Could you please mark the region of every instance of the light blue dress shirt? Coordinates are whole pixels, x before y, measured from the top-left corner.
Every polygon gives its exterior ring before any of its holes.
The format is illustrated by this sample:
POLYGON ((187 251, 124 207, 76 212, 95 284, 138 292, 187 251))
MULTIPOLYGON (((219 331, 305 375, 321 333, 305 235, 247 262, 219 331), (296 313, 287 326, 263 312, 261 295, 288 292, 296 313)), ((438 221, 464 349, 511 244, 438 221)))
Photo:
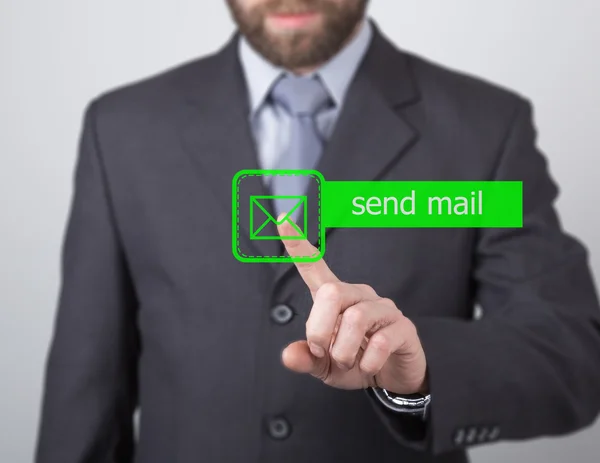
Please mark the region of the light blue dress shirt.
MULTIPOLYGON (((290 142, 291 122, 289 114, 279 106, 271 104, 267 98, 273 85, 280 76, 290 72, 272 64, 253 49, 243 36, 239 42, 239 54, 249 95, 250 111, 249 118, 258 153, 258 163, 261 169, 275 169, 279 159, 286 150, 290 142)), ((337 55, 311 74, 319 76, 327 89, 334 103, 333 107, 319 113, 316 117, 317 128, 325 140, 330 137, 348 89, 357 69, 369 46, 372 35, 372 27, 369 21, 365 19, 352 39, 337 55)))

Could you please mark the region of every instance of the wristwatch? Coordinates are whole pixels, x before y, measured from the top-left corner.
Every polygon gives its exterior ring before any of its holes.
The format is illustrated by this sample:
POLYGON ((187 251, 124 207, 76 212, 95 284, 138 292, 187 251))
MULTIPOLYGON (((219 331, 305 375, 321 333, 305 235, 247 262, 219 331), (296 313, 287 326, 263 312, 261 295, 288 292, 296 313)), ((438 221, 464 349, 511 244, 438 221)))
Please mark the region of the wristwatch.
POLYGON ((428 414, 429 406, 431 402, 431 395, 414 394, 404 395, 396 394, 381 388, 373 387, 372 390, 375 395, 384 406, 392 411, 419 417, 424 420, 427 418, 428 414))

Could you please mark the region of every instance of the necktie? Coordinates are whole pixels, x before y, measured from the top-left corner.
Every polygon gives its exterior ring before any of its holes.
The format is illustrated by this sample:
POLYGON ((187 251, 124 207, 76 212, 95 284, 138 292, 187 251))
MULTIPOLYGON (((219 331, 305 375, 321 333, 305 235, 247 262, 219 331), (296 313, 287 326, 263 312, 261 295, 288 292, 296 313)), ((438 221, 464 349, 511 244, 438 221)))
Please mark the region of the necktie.
MULTIPOLYGON (((271 91, 270 95, 274 103, 280 106, 288 112, 291 117, 291 130, 289 147, 281 155, 276 169, 294 170, 312 169, 316 166, 323 149, 323 140, 316 126, 315 116, 321 111, 332 104, 332 100, 320 79, 313 77, 285 76, 278 80, 271 91)), ((271 185, 273 196, 297 196, 305 194, 310 178, 306 176, 274 176, 271 185)), ((275 211, 278 215, 282 212, 289 212, 291 202, 276 198, 274 202, 275 211)), ((295 210, 292 218, 296 219, 301 210, 295 210)))

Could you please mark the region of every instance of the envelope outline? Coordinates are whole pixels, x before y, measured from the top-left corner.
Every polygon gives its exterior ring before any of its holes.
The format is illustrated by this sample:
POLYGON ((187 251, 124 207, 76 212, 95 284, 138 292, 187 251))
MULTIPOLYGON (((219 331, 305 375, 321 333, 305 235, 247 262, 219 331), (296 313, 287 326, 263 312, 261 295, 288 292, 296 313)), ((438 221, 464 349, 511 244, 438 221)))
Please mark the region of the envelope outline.
POLYGON ((250 196, 250 240, 298 240, 307 239, 307 196, 250 196), (258 201, 268 199, 297 199, 298 201, 294 207, 292 207, 280 221, 273 217, 269 211, 258 201), (273 236, 260 236, 258 235, 268 223, 273 222, 277 226, 287 222, 298 232, 298 235, 288 236, 282 236, 278 234, 273 236), (255 204, 267 217, 263 222, 256 230, 254 226, 254 208, 255 204), (303 231, 290 217, 300 206, 304 206, 302 213, 303 217, 303 231))

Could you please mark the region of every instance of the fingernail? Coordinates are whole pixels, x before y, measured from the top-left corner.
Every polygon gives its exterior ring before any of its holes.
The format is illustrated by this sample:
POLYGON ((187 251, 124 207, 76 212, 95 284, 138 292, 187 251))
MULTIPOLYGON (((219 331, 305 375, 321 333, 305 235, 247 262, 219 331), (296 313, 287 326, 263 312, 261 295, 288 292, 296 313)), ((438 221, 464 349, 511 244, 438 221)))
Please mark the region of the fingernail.
POLYGON ((323 357, 325 353, 322 347, 312 342, 308 342, 309 347, 312 354, 318 358, 322 358, 323 357))

